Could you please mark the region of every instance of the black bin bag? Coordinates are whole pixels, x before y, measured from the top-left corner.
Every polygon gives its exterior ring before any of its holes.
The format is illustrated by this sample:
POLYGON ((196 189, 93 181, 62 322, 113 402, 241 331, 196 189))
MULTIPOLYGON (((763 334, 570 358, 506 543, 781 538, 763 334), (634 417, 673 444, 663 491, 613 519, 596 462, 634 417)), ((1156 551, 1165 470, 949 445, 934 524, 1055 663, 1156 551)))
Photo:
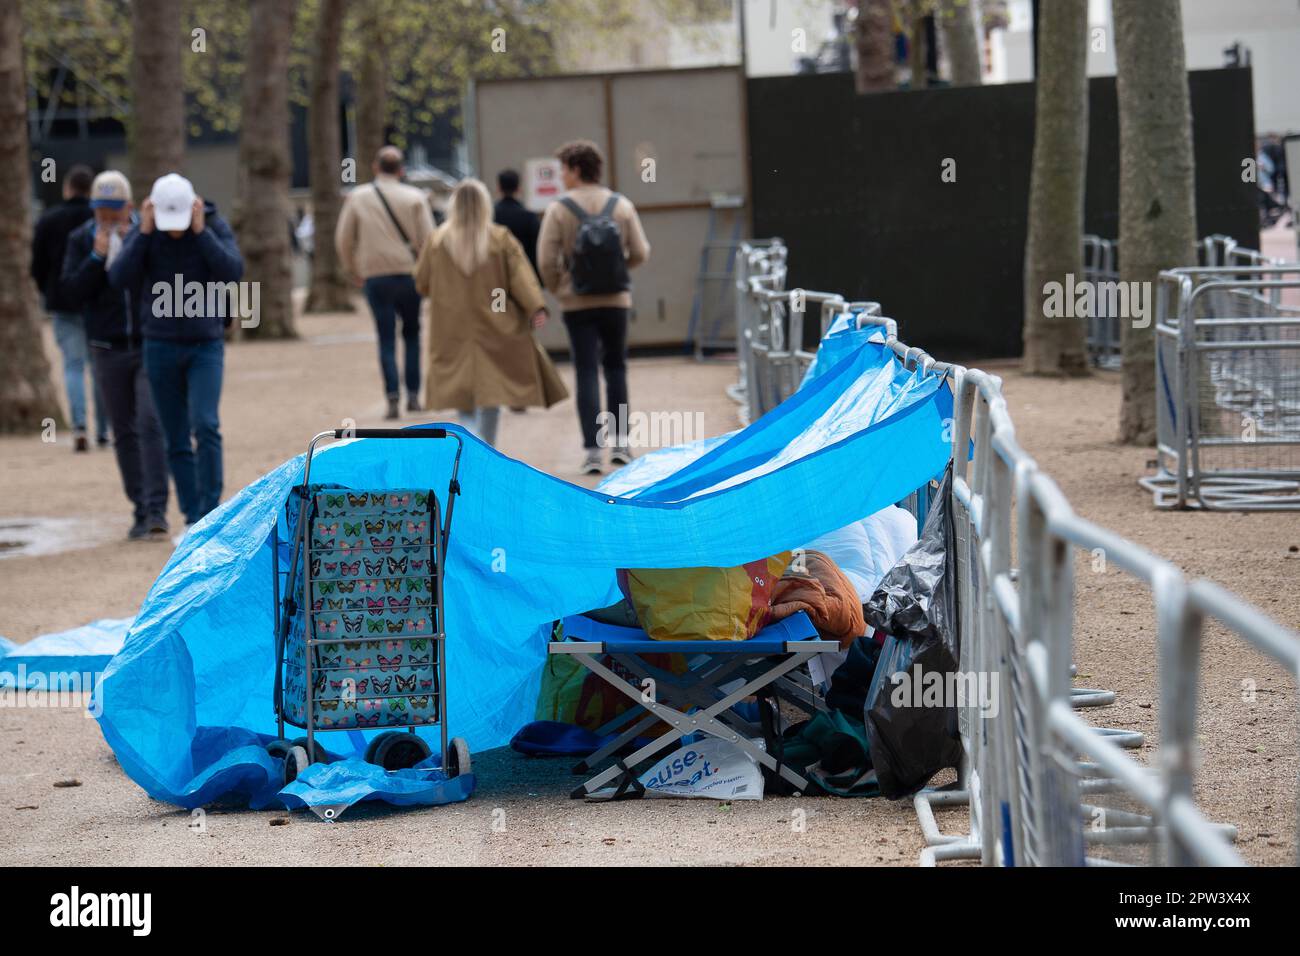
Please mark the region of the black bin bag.
POLYGON ((894 800, 918 792, 938 771, 958 765, 961 757, 957 708, 950 692, 957 684, 948 676, 957 673, 960 660, 955 572, 956 545, 950 505, 951 462, 931 503, 920 537, 885 577, 864 608, 867 624, 887 634, 865 703, 864 720, 880 791, 894 800), (935 694, 931 682, 942 676, 942 695, 935 694))

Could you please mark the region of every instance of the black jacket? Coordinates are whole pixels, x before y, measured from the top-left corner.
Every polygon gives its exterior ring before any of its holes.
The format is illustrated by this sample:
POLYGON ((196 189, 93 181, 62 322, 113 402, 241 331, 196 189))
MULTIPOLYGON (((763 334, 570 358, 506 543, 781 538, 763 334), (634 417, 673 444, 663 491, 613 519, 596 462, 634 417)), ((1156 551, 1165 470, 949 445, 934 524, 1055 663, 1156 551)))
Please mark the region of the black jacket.
POLYGON ((537 272, 536 250, 540 224, 540 217, 528 209, 513 196, 501 198, 496 204, 494 211, 494 220, 497 224, 504 225, 520 242, 535 272, 537 272))
POLYGON ((84 315, 87 338, 92 346, 115 349, 139 348, 141 342, 141 328, 131 306, 135 296, 131 290, 116 290, 111 287, 105 260, 94 252, 95 223, 93 219, 75 229, 69 237, 62 267, 61 294, 69 305, 84 315))
POLYGON ((32 246, 31 275, 43 295, 47 311, 77 311, 77 306, 68 303, 61 294, 60 285, 63 260, 68 238, 72 231, 94 215, 85 197, 75 197, 46 211, 37 222, 34 232, 32 246))
POLYGON ((230 227, 218 214, 213 202, 205 202, 205 228, 198 236, 188 230, 177 239, 158 229, 148 234, 140 233, 138 226, 131 230, 109 272, 110 283, 117 291, 134 292, 132 299, 136 318, 144 338, 186 341, 202 341, 222 338, 232 314, 223 297, 214 294, 210 284, 236 283, 243 274, 243 260, 230 227), (183 308, 189 304, 188 286, 200 283, 203 291, 197 315, 184 315, 183 308), (175 301, 178 281, 181 287, 181 302, 175 301), (207 308, 209 301, 221 306, 214 311, 207 308), (159 308, 154 309, 155 299, 162 297, 159 308))

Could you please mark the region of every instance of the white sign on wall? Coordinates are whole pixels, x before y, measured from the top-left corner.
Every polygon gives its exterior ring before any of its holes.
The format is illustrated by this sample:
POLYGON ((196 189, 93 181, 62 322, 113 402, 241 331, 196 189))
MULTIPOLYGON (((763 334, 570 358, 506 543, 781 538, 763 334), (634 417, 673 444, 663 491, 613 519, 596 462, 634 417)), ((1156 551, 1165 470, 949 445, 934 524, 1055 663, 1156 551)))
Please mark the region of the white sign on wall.
POLYGON ((541 212, 553 200, 559 197, 564 191, 561 175, 561 165, 559 160, 553 157, 528 159, 525 164, 524 200, 526 207, 535 212, 541 212))

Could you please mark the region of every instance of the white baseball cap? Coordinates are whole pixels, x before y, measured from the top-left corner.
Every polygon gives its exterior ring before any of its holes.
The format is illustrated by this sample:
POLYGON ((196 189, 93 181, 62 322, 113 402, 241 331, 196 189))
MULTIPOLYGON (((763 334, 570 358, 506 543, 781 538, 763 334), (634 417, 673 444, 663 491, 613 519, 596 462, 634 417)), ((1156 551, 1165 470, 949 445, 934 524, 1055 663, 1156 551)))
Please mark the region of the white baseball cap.
POLYGON ((192 208, 196 193, 191 182, 178 174, 169 173, 156 180, 152 188, 150 197, 154 206, 154 218, 156 228, 162 231, 184 230, 189 228, 192 216, 192 208))

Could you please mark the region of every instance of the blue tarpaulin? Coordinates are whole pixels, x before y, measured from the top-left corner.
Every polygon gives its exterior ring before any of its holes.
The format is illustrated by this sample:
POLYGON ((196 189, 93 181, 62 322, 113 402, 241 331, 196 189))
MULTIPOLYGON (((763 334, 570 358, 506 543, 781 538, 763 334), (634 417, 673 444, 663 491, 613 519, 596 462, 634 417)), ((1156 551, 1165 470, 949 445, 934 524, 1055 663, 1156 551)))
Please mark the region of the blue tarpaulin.
MULTIPOLYGON (((938 376, 907 369, 869 333, 839 327, 826 340, 828 358, 791 399, 738 433, 646 456, 600 490, 581 488, 501 454, 456 427, 465 440, 445 583, 448 676, 447 715, 449 734, 465 737, 473 751, 502 746, 533 714, 551 621, 619 600, 615 571, 621 567, 733 566, 803 544, 898 501, 941 471, 947 459, 951 393, 938 376)), ((304 475, 301 455, 253 482, 192 529, 151 588, 119 654, 108 664, 97 691, 102 731, 125 771, 153 797, 190 808, 232 793, 262 806, 278 788, 279 762, 259 752, 259 744, 272 734, 273 614, 270 532, 277 523, 283 536, 285 499, 304 475)), ((430 488, 444 502, 455 442, 358 439, 325 447, 313 460, 312 481, 361 488, 430 488)), ((323 734, 324 746, 340 754, 354 753, 362 733, 323 734)), ((436 745, 437 731, 422 731, 436 745)))
POLYGON ((97 678, 112 657, 120 651, 133 620, 129 619, 103 619, 69 630, 41 635, 22 645, 0 638, 0 687, 34 689, 92 691, 97 678))

